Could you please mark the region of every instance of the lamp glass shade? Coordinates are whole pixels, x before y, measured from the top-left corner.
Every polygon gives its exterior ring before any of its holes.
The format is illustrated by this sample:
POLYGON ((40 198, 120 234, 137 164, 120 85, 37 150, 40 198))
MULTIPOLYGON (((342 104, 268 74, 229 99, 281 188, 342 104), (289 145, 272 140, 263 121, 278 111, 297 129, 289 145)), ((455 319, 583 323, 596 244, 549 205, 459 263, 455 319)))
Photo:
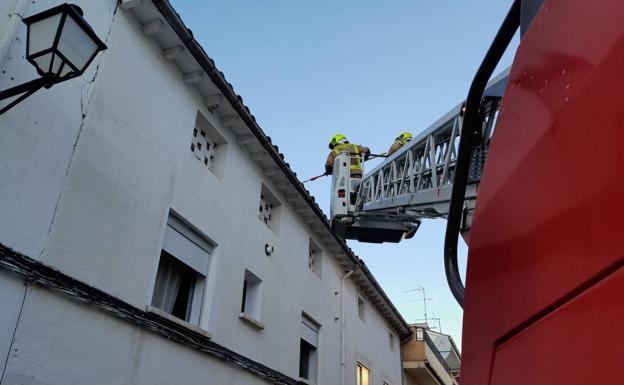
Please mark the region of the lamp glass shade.
POLYGON ((58 43, 57 49, 65 59, 81 72, 85 70, 87 65, 92 57, 98 52, 98 44, 90 38, 80 27, 72 17, 67 17, 65 21, 58 43))
POLYGON ((35 59, 37 70, 41 73, 42 71, 46 72, 50 65, 52 60, 53 54, 52 52, 45 53, 49 48, 53 46, 54 40, 61 20, 62 14, 59 13, 32 23, 28 28, 28 50, 27 55, 30 57, 34 56, 39 53, 44 52, 44 53, 35 59))
POLYGON ((67 79, 82 74, 99 51, 106 49, 105 45, 98 37, 82 16, 82 11, 76 5, 63 4, 29 17, 23 20, 27 27, 27 59, 34 65, 41 76, 48 76, 57 80, 67 79))

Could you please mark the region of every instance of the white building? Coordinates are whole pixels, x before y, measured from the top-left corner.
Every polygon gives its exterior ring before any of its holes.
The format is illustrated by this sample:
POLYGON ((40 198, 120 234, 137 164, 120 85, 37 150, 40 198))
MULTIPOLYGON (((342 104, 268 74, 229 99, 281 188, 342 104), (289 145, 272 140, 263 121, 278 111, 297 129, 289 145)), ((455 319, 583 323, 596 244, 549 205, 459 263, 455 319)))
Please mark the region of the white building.
MULTIPOLYGON (((77 3, 108 49, 98 56, 83 76, 40 91, 0 116, 0 384, 291 384, 402 384, 399 342, 409 337, 411 331, 362 261, 329 231, 326 218, 242 102, 166 0, 82 0, 77 3)), ((25 60, 25 28, 19 19, 60 4, 53 0, 1 0, 0 5, 0 90, 36 78, 34 68, 25 60)))

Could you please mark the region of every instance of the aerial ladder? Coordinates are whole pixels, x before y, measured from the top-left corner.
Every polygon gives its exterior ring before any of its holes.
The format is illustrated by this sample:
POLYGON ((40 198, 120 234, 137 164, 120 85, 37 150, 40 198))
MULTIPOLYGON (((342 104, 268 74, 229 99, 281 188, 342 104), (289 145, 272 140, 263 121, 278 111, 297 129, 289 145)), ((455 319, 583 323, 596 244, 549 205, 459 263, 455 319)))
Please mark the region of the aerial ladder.
POLYGON ((476 94, 459 104, 360 179, 350 177, 351 157, 362 155, 343 152, 336 157, 333 167, 330 210, 332 231, 342 238, 371 243, 397 242, 413 237, 424 219, 449 218, 453 197, 455 202, 455 215, 447 224, 444 265, 447 280, 453 296, 463 306, 464 288, 459 271, 457 252, 458 232, 467 242, 469 236, 483 169, 498 117, 502 98, 510 72, 508 68, 485 84, 495 66, 493 61, 489 66, 489 73, 481 71, 476 78, 483 84, 476 94), (464 171, 461 183, 455 185, 458 168, 458 156, 464 152, 464 171), (465 124, 466 117, 472 120, 465 124), (464 146, 460 152, 460 141, 464 146), (462 140, 462 130, 466 131, 462 140))
POLYGON ((475 75, 471 84, 466 100, 456 106, 436 122, 361 178, 351 178, 349 165, 352 156, 361 156, 344 152, 336 156, 332 177, 330 212, 332 232, 343 238, 372 243, 396 242, 413 237, 424 218, 447 218, 444 250, 444 264, 447 281, 452 294, 463 308, 465 288, 459 271, 457 251, 459 234, 468 242, 485 162, 499 115, 502 100, 511 71, 511 67, 492 78, 494 71, 518 29, 524 33, 541 7, 541 0, 514 0, 511 7, 475 75))
POLYGON ((333 169, 337 171, 332 184, 331 221, 333 231, 345 238, 368 242, 396 242, 410 237, 425 218, 445 218, 447 222, 444 247, 444 263, 450 290, 464 310, 461 385, 573 385, 622 383, 620 367, 624 349, 624 295, 624 177, 624 163, 621 91, 624 87, 624 5, 618 0, 591 2, 584 0, 515 0, 474 77, 466 100, 360 179, 352 179, 344 169, 351 154, 341 154, 333 169), (488 82, 503 52, 520 26, 522 39, 510 70, 488 82), (467 239, 468 251, 465 295, 457 264, 457 244, 460 233, 467 239))
MULTIPOLYGON (((395 242, 411 238, 419 227, 423 219, 447 217, 455 173, 459 142, 466 103, 462 102, 369 172, 361 180, 349 177, 350 157, 361 155, 344 152, 336 157, 333 170, 331 209, 332 230, 343 238, 372 243, 395 242)), ((464 236, 468 235, 482 171, 509 73, 508 68, 488 83, 479 111, 479 129, 475 131, 470 161, 468 182, 463 207, 461 231, 464 236)))

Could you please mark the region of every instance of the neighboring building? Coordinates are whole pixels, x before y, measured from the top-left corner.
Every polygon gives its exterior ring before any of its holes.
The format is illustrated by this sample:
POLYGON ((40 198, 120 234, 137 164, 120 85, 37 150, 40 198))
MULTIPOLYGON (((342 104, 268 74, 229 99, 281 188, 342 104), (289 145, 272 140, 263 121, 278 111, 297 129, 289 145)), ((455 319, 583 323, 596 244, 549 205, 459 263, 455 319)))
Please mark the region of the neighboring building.
MULTIPOLYGON (((400 342, 410 337, 411 330, 365 266, 329 229, 329 222, 219 70, 194 39, 170 4, 163 0, 83 0, 78 2, 95 31, 108 45, 83 76, 38 92, 0 117, 0 384, 316 384, 398 385, 402 382, 400 342)), ((31 65, 24 60, 25 29, 18 19, 57 5, 59 1, 4 0, 0 8, 0 90, 37 77, 31 65)))
POLYGON ((404 342, 401 348, 404 372, 404 385, 457 385, 460 373, 461 356, 451 336, 433 331, 425 324, 413 324, 409 326, 412 330, 412 335, 410 339, 404 342))

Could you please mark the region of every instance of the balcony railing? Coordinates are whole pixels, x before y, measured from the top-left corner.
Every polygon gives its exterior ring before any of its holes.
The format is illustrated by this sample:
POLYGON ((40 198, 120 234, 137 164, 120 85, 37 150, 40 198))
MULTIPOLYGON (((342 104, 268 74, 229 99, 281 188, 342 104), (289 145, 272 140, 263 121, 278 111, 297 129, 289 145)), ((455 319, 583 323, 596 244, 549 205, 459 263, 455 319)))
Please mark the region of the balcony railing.
POLYGON ((427 330, 423 330, 423 339, 427 345, 436 357, 445 370, 449 376, 453 377, 451 370, 446 361, 442 356, 438 350, 438 349, 426 331, 427 330))

